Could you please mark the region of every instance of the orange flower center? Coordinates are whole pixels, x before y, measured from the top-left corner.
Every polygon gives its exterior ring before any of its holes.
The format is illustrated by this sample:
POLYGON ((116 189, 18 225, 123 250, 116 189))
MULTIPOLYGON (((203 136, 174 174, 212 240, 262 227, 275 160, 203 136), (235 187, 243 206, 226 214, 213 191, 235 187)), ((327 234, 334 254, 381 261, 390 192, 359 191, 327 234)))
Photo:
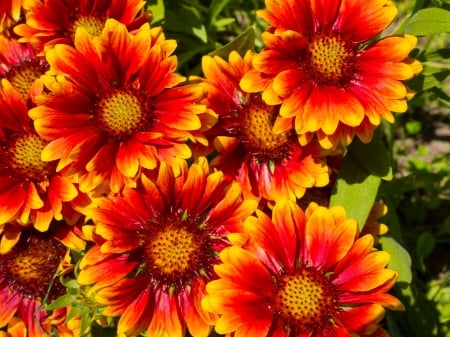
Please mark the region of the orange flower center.
POLYGON ((336 36, 319 36, 312 40, 309 48, 310 54, 310 65, 312 69, 313 76, 317 81, 326 83, 331 82, 336 82, 345 81, 351 74, 354 62, 355 52, 345 41, 336 36))
POLYGON ((99 18, 91 16, 79 16, 74 22, 71 30, 73 35, 75 35, 75 33, 78 28, 82 28, 86 30, 91 36, 100 36, 102 31, 104 27, 104 20, 100 20, 99 18))
POLYGON ((105 96, 97 103, 100 110, 100 119, 105 130, 111 134, 119 137, 129 135, 139 130, 143 120, 144 110, 139 98, 133 94, 119 90, 114 90, 105 96))
POLYGON ((47 172, 49 167, 49 164, 41 160, 41 154, 46 144, 46 142, 36 134, 29 134, 17 139, 11 152, 13 155, 13 161, 14 169, 21 171, 30 177, 35 177, 47 172))
POLYGON ((239 117, 241 117, 241 134, 242 142, 247 149, 249 153, 253 155, 257 160, 261 162, 278 161, 283 159, 288 155, 292 142, 292 135, 288 132, 276 134, 273 129, 276 118, 278 115, 278 107, 265 104, 259 95, 251 95, 247 104, 239 117))
POLYGON ((203 277, 210 278, 212 274, 212 266, 218 259, 211 246, 213 240, 205 229, 203 225, 198 226, 198 221, 189 218, 185 212, 182 214, 175 214, 150 223, 151 228, 142 238, 142 245, 144 253, 145 267, 147 274, 164 288, 179 291, 199 277, 203 277))
POLYGON ((169 275, 179 272, 184 273, 190 266, 191 261, 195 256, 195 252, 200 248, 193 235, 184 228, 167 228, 157 234, 155 238, 150 243, 148 247, 150 255, 154 264, 154 268, 158 268, 161 273, 169 275))
POLYGON ((0 274, 4 273, 4 279, 9 284, 9 288, 37 301, 41 301, 47 292, 53 277, 65 255, 66 249, 61 243, 45 234, 27 235, 27 233, 22 233, 22 239, 14 246, 10 252, 0 256, 0 274))
POLYGON ((303 268, 292 274, 282 276, 278 281, 278 290, 275 301, 276 311, 281 317, 284 322, 292 328, 299 329, 300 332, 314 329, 326 325, 329 321, 331 317, 331 313, 336 310, 335 304, 336 300, 335 290, 330 280, 318 271, 310 268, 303 268))
POLYGON ((25 101, 29 98, 30 90, 35 81, 41 77, 45 72, 47 67, 46 67, 39 63, 35 62, 25 62, 15 67, 11 68, 7 75, 7 79, 11 82, 12 86, 20 93, 22 97, 25 101))

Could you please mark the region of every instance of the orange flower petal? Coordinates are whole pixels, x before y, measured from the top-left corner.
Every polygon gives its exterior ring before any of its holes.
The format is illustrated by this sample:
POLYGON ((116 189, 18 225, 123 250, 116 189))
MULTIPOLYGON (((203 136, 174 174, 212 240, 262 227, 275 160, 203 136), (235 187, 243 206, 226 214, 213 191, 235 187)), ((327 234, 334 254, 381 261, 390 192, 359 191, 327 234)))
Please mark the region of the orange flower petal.
POLYGON ((392 1, 378 0, 370 0, 365 2, 361 2, 357 0, 342 0, 342 3, 338 17, 336 21, 338 25, 337 29, 343 34, 351 36, 353 42, 364 42, 376 36, 391 23, 397 14, 398 11, 395 5, 392 1), (360 29, 362 23, 364 23, 364 29, 360 29))
MULTIPOLYGON (((15 245, 19 240, 22 232, 22 228, 14 226, 10 226, 6 225, 6 228, 1 235, 0 244, 0 254, 5 254, 9 252, 15 245)), ((0 326, 2 326, 1 324, 0 322, 0 326)), ((0 321, 1 323, 1 318, 0 321)))
POLYGON ((327 27, 332 26, 332 25, 336 19, 337 14, 339 9, 341 5, 342 0, 311 0, 312 15, 316 18, 321 25, 327 27))
POLYGON ((378 328, 378 324, 384 316, 385 310, 380 305, 374 304, 369 304, 361 306, 342 311, 337 314, 336 315, 343 326, 352 331, 355 331, 365 335, 374 332, 378 328))
POLYGON ((185 335, 185 327, 181 324, 178 310, 175 298, 170 296, 164 292, 158 291, 155 296, 155 309, 150 323, 147 330, 147 336, 149 337, 172 336, 181 337, 185 335))
POLYGON ((274 91, 281 97, 287 97, 294 93, 294 90, 301 86, 307 79, 307 77, 305 73, 297 69, 289 69, 279 73, 274 79, 272 86, 274 91))
POLYGON ((145 289, 141 290, 135 299, 127 307, 121 315, 118 322, 117 327, 117 333, 119 334, 123 333, 127 335, 137 335, 146 329, 149 325, 152 319, 152 315, 148 315, 155 309, 155 300, 153 292, 150 287, 146 287, 145 289))
POLYGON ((124 176, 129 177, 134 177, 138 173, 139 165, 139 151, 140 147, 138 143, 132 140, 125 142, 121 142, 118 147, 116 158, 116 164, 118 169, 124 176))

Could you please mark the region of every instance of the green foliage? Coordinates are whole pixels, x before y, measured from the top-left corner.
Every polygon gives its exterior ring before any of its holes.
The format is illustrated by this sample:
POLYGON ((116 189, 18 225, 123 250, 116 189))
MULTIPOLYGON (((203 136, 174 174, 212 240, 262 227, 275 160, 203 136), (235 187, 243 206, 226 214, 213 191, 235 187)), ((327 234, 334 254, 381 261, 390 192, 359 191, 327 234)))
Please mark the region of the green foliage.
POLYGON ((237 52, 243 57, 248 50, 254 50, 255 34, 253 29, 254 28, 250 27, 242 33, 224 46, 219 48, 209 54, 212 56, 218 56, 224 59, 227 59, 229 54, 233 51, 237 52))
POLYGON ((388 266, 392 269, 398 271, 399 275, 398 280, 399 283, 403 283, 410 284, 412 280, 411 265, 411 259, 408 251, 400 244, 393 238, 388 236, 382 238, 381 242, 383 250, 387 252, 391 255, 391 259, 388 266))
POLYGON ((250 36, 251 32, 258 32, 258 37, 263 29, 262 24, 257 21, 255 14, 256 9, 263 8, 264 4, 262 0, 245 1, 241 0, 214 0, 210 1, 204 0, 149 0, 146 5, 153 13, 152 25, 162 25, 167 37, 177 40, 178 44, 177 51, 180 72, 186 75, 197 75, 201 73, 201 56, 213 53, 219 53, 223 54, 239 43, 243 43, 239 48, 249 45, 251 50, 255 45, 260 47, 261 43, 255 35, 250 36), (239 35, 247 40, 234 39, 239 35), (228 49, 220 51, 226 44, 228 49))
POLYGON ((425 8, 418 11, 411 17, 405 30, 405 33, 421 36, 427 35, 438 34, 444 32, 450 32, 450 12, 442 8, 425 8))

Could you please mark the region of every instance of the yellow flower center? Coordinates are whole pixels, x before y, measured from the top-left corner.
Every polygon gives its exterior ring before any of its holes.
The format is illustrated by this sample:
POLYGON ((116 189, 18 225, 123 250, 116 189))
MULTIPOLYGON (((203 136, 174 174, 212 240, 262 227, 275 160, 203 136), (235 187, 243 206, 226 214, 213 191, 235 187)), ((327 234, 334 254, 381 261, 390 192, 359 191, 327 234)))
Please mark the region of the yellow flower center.
POLYGON ((301 331, 306 331, 325 324, 329 321, 331 312, 335 311, 335 304, 336 298, 333 285, 323 274, 313 269, 304 268, 299 270, 292 274, 282 276, 278 281, 279 283, 278 291, 276 295, 276 311, 282 318, 287 325, 292 325, 301 331))
POLYGON ((274 124, 278 113, 278 107, 265 104, 261 99, 259 95, 252 95, 244 109, 239 117, 242 118, 241 123, 241 136, 243 144, 254 157, 261 162, 276 161, 284 158, 288 153, 292 139, 291 134, 286 132, 277 134, 273 131, 274 124))
POLYGON ((46 142, 36 134, 29 134, 17 139, 12 150, 13 158, 14 168, 20 170, 26 174, 31 177, 41 175, 47 172, 49 164, 41 160, 41 154, 46 144, 46 142))
POLYGON ((66 249, 61 243, 49 237, 45 234, 38 234, 29 236, 23 233, 21 240, 14 246, 10 252, 0 256, 0 270, 5 272, 5 279, 11 289, 17 291, 30 298, 40 301, 47 292, 53 277, 65 255, 66 249))
POLYGON ((147 248, 153 264, 153 268, 158 269, 160 273, 167 275, 172 275, 178 273, 183 273, 190 268, 193 259, 195 259, 196 253, 200 248, 192 233, 191 233, 184 228, 178 228, 170 227, 161 231, 152 239, 147 248))
POLYGON ((320 36, 315 38, 310 45, 310 65, 312 69, 314 78, 319 81, 338 81, 345 80, 350 74, 353 64, 353 59, 355 55, 353 50, 346 42, 335 36, 320 36))
POLYGON ((104 27, 104 20, 100 20, 99 18, 90 16, 79 16, 74 22, 72 28, 72 32, 74 36, 76 34, 75 33, 78 28, 82 28, 86 30, 91 36, 100 36, 102 31, 104 27))
POLYGON ((7 75, 7 79, 11 82, 12 86, 21 94, 22 98, 26 101, 29 97, 30 90, 35 81, 41 77, 45 72, 47 68, 43 65, 36 62, 24 62, 18 66, 11 69, 7 75))
POLYGON ((212 278, 213 272, 213 265, 217 262, 218 258, 212 246, 215 239, 212 238, 201 222, 199 225, 199 217, 196 215, 189 216, 186 211, 179 210, 170 215, 166 215, 161 218, 153 219, 149 220, 148 230, 142 233, 139 242, 143 252, 141 270, 163 289, 177 292, 182 290, 200 277, 208 280, 212 278))
POLYGON ((135 95, 122 91, 117 90, 109 94, 101 99, 98 104, 100 111, 100 117, 105 127, 110 134, 117 136, 128 135, 138 131, 144 112, 140 100, 135 95))

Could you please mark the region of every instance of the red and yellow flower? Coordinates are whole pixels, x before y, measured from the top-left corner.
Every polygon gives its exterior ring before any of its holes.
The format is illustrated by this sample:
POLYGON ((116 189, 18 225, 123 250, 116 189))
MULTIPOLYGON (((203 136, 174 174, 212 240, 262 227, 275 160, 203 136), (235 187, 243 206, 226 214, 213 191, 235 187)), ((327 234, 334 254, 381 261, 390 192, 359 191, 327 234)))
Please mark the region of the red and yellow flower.
POLYGON ((384 331, 379 325, 387 308, 398 310, 403 308, 402 304, 388 292, 396 282, 397 272, 385 268, 390 257, 387 252, 374 250, 372 235, 359 236, 356 221, 347 218, 344 209, 338 206, 326 208, 313 203, 304 212, 294 202, 282 200, 275 204, 271 217, 259 210, 245 221, 245 235, 249 238, 246 244, 227 247, 220 254, 221 263, 214 268, 219 278, 208 283, 206 287, 207 295, 202 302, 204 309, 221 316, 215 326, 216 331, 221 334, 235 333, 235 335, 250 337, 279 336, 370 336, 381 335, 384 331))
POLYGON ((416 44, 416 38, 410 35, 392 36, 375 39, 391 22, 398 11, 391 0, 354 1, 350 0, 292 0, 286 1, 266 0, 266 9, 258 11, 259 15, 270 24, 262 38, 266 46, 253 62, 255 69, 246 74, 241 83, 242 88, 249 92, 264 91, 263 99, 270 104, 281 104, 279 115, 293 123, 302 145, 316 136, 324 148, 334 148, 340 145, 348 145, 356 135, 364 142, 370 142, 374 130, 383 118, 391 123, 395 120, 392 112, 404 112, 407 108, 407 99, 412 95, 403 82, 411 78, 421 70, 421 64, 407 56, 416 44))
POLYGON ((13 87, 9 81, 2 79, 0 92, 0 221, 0 235, 6 236, 7 240, 1 239, 0 252, 6 252, 16 243, 20 234, 20 230, 13 229, 5 224, 16 221, 23 227, 28 227, 32 226, 42 232, 46 231, 53 219, 62 220, 65 216, 72 217, 73 209, 63 206, 76 198, 79 191, 69 179, 56 172, 56 162, 45 162, 41 160, 41 154, 47 142, 35 132, 32 121, 28 116, 28 107, 20 92, 13 87))
POLYGON ((50 143, 44 147, 42 158, 47 161, 58 160, 58 171, 67 167, 70 172, 77 175, 81 191, 110 190, 117 192, 124 186, 133 186, 142 168, 153 169, 160 160, 173 161, 174 157, 183 158, 192 157, 187 141, 207 142, 200 130, 205 126, 202 116, 206 113, 205 107, 198 103, 202 96, 202 89, 196 84, 186 84, 184 77, 175 73, 178 59, 172 54, 177 46, 175 40, 166 40, 160 27, 150 28, 148 24, 144 25, 133 35, 128 32, 126 26, 113 19, 109 19, 100 37, 93 37, 84 30, 77 30, 74 47, 61 44, 46 53, 52 76, 46 77, 46 84, 51 94, 36 97, 37 107, 30 110, 29 115, 33 118, 36 131, 50 143))
POLYGON ((117 335, 136 335, 147 329, 148 337, 165 336, 184 337, 187 328, 192 336, 207 337, 217 317, 204 311, 199 303, 205 293, 205 284, 215 277, 213 265, 218 262, 218 254, 228 243, 225 237, 229 232, 239 231, 245 218, 253 212, 257 205, 257 201, 244 199, 238 184, 229 184, 220 171, 211 172, 205 157, 188 167, 186 161, 179 162, 180 172, 175 174, 165 161, 155 170, 142 175, 141 182, 136 189, 125 189, 121 195, 95 199, 96 206, 85 210, 86 215, 95 222, 96 245, 88 251, 81 261, 78 280, 80 284, 91 285, 97 302, 105 306, 104 316, 119 316, 117 335))
POLYGON ((328 171, 324 155, 319 147, 311 143, 301 147, 293 130, 278 133, 274 131, 275 126, 281 119, 277 118, 279 111, 279 106, 269 105, 263 102, 259 93, 248 93, 240 88, 239 83, 243 76, 252 68, 251 63, 255 56, 254 52, 248 51, 243 58, 237 52, 232 51, 227 62, 219 57, 204 56, 202 64, 204 73, 206 78, 204 82, 206 97, 204 103, 218 115, 218 122, 215 128, 210 132, 217 155, 212 164, 257 196, 272 200, 282 197, 299 198, 303 195, 306 189, 315 186, 324 186, 329 182, 328 171))
POLYGON ((124 24, 131 30, 137 29, 143 24, 149 21, 149 16, 144 10, 145 1, 139 0, 24 0, 25 22, 16 26, 13 31, 20 37, 20 42, 26 42, 30 44, 43 55, 49 49, 57 44, 73 44, 76 30, 80 27, 93 36, 100 35, 107 19, 112 18, 124 24))
POLYGON ((23 44, 18 42, 17 40, 0 35, 0 77, 9 81, 12 87, 20 93, 25 102, 31 103, 33 97, 41 93, 42 93, 43 85, 39 78, 49 69, 47 61, 42 57, 37 56, 36 52, 30 44, 23 44))
MULTIPOLYGON (((73 234, 72 239, 66 240, 67 246, 58 239, 58 224, 54 224, 54 230, 45 233, 41 233, 34 230, 23 232, 18 244, 5 254, 0 254, 0 304, 0 328, 7 326, 8 332, 12 337, 26 336, 31 337, 45 337, 50 334, 53 327, 48 323, 54 315, 60 315, 64 308, 58 309, 48 314, 42 304, 51 302, 65 293, 65 288, 57 279, 58 275, 68 274, 73 268, 70 259, 69 248, 83 249, 83 241, 77 236, 73 234)), ((66 323, 61 322, 61 327, 66 323)), ((66 238, 69 236, 63 234, 66 238)))

